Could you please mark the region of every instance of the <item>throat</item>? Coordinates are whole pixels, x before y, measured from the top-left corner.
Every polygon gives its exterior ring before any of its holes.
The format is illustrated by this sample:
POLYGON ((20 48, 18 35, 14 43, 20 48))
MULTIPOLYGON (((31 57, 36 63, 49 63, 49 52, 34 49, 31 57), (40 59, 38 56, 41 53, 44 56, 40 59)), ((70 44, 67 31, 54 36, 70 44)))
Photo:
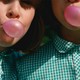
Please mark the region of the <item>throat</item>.
POLYGON ((63 30, 61 32, 61 37, 68 41, 72 42, 76 44, 80 44, 80 31, 71 31, 67 30, 69 31, 63 30))

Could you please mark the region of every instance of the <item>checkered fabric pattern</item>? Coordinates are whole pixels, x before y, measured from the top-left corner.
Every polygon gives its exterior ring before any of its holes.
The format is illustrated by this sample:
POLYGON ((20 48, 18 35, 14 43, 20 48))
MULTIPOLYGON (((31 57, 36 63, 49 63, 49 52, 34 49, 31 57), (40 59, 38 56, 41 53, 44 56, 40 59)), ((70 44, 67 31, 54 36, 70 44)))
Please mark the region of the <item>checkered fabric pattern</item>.
POLYGON ((14 51, 12 53, 12 50, 8 50, 10 51, 5 51, 0 53, 0 80, 17 80, 16 73, 15 63, 16 65, 15 60, 13 53, 14 51))
POLYGON ((68 42, 62 39, 57 36, 55 36, 55 39, 54 39, 50 42, 42 47, 40 47, 40 49, 34 53, 30 54, 28 54, 25 56, 24 56, 17 61, 17 65, 18 75, 19 80, 80 80, 80 45, 77 45, 70 42, 68 42))

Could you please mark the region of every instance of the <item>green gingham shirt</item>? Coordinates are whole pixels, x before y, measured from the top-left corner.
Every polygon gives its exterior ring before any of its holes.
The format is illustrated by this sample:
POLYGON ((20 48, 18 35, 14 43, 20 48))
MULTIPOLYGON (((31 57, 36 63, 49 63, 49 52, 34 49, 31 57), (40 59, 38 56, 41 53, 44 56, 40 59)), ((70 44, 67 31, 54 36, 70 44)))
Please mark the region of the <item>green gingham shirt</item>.
POLYGON ((37 51, 31 54, 26 54, 28 55, 24 56, 17 61, 17 65, 18 79, 21 80, 80 80, 80 45, 77 45, 70 42, 64 40, 57 36, 55 36, 55 38, 47 44, 42 47, 39 47, 41 48, 37 51))
POLYGON ((16 70, 16 66, 15 63, 16 65, 15 61, 15 57, 14 53, 17 53, 15 51, 11 50, 5 50, 7 51, 0 52, 0 80, 17 80, 17 79, 16 75, 17 77, 16 70))

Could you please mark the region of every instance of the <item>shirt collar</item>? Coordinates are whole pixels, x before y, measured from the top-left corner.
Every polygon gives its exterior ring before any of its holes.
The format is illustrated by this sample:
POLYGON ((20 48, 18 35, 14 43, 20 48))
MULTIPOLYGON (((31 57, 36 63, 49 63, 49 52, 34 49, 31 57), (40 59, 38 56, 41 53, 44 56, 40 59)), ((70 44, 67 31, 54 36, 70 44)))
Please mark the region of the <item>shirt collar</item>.
POLYGON ((0 52, 0 54, 1 57, 7 57, 12 55, 12 51, 13 52, 15 51, 12 49, 7 49, 0 52))
POLYGON ((67 52, 76 46, 79 46, 80 48, 80 45, 77 45, 71 42, 69 42, 63 39, 56 35, 54 39, 53 40, 54 46, 57 50, 58 52, 62 53, 66 53, 67 52))

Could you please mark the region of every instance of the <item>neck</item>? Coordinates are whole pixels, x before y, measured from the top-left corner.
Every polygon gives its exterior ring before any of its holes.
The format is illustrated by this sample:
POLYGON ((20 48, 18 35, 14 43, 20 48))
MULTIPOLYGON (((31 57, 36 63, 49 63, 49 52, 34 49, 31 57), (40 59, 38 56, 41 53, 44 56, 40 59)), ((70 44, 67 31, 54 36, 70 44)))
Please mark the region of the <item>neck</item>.
POLYGON ((0 47, 0 51, 3 51, 7 48, 0 47))
POLYGON ((63 28, 61 32, 61 36, 66 40, 72 42, 76 44, 80 44, 80 30, 73 31, 71 30, 65 29, 63 28))

